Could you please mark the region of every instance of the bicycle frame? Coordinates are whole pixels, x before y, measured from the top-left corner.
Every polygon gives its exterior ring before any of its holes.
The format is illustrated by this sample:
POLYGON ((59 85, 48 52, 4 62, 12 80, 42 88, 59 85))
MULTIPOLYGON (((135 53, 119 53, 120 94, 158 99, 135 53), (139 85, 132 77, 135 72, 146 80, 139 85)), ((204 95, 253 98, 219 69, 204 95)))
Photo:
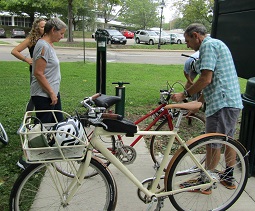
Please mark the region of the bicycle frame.
MULTIPOLYGON (((153 110, 148 113, 144 115, 136 121, 135 120, 134 124, 137 125, 157 113, 162 109, 164 109, 144 130, 145 131, 149 131, 161 118, 166 117, 168 121, 168 125, 170 130, 173 130, 174 126, 172 121, 173 117, 172 116, 169 112, 169 110, 163 108, 168 104, 162 103, 164 104, 161 104, 153 110)), ((134 146, 142 139, 143 135, 138 135, 135 139, 130 145, 132 147, 134 146)), ((112 148, 108 147, 108 150, 112 152, 112 154, 116 154, 115 152, 116 148, 114 142, 112 148)), ((117 133, 118 141, 123 142, 122 137, 122 135, 118 134, 117 133)), ((93 131, 91 131, 87 136, 90 141, 93 131)))
POLYGON ((67 203, 70 201, 80 185, 79 184, 83 182, 90 162, 93 155, 93 149, 99 150, 104 157, 105 157, 120 171, 137 187, 147 196, 151 199, 153 197, 162 197, 182 192, 191 190, 195 188, 197 189, 199 188, 204 189, 210 187, 214 182, 214 180, 192 153, 189 149, 185 142, 179 136, 176 131, 177 130, 171 131, 138 131, 135 135, 145 136, 146 135, 166 135, 171 136, 170 140, 167 145, 161 165, 157 171, 155 176, 150 190, 143 186, 143 184, 129 171, 127 167, 118 160, 100 141, 97 137, 101 135, 117 135, 121 133, 106 132, 102 127, 96 127, 93 133, 93 136, 88 146, 86 151, 85 162, 82 162, 79 169, 77 173, 77 177, 73 178, 73 180, 68 189, 72 190, 65 203, 67 203), (210 180, 210 183, 202 184, 195 186, 185 188, 181 188, 177 190, 158 193, 160 191, 166 190, 163 188, 160 190, 156 190, 162 175, 164 175, 164 166, 168 165, 169 159, 168 161, 168 156, 171 150, 173 143, 176 139, 180 144, 183 147, 187 150, 191 158, 200 170, 201 170, 205 173, 210 180))
MULTIPOLYGON (((143 131, 147 131, 151 129, 163 116, 167 118, 170 131, 171 129, 172 131, 174 127, 172 121, 172 117, 167 109, 164 109, 143 131)), ((140 125, 138 124, 142 122, 146 119, 152 116, 162 109, 167 105, 165 104, 160 104, 158 107, 146 114, 140 118, 138 120, 133 123, 136 125, 140 125)), ((138 143, 136 142, 139 142, 143 136, 144 135, 138 135, 138 137, 129 145, 132 147, 138 143)), ((121 135, 117 135, 119 140, 123 141, 121 135)))

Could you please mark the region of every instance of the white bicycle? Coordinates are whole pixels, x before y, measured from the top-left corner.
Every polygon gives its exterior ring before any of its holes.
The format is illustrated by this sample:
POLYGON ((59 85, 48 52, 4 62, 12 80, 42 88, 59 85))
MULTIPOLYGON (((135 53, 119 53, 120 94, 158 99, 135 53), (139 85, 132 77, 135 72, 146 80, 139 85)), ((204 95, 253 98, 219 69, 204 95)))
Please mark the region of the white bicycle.
POLYGON ((8 144, 8 136, 2 124, 0 122, 0 141, 4 144, 8 144))
MULTIPOLYGON (((90 106, 90 101, 94 99, 99 95, 87 98, 81 103, 89 109, 87 118, 88 122, 95 127, 92 139, 88 142, 83 132, 75 134, 62 130, 55 130, 59 126, 48 126, 48 129, 36 133, 55 140, 55 145, 35 148, 28 147, 30 138, 33 133, 29 131, 31 122, 26 122, 26 115, 24 119, 24 127, 25 132, 21 132, 22 147, 29 163, 33 164, 23 171, 13 186, 10 197, 10 210, 114 210, 117 202, 117 189, 115 181, 109 169, 96 157, 92 155, 95 148, 129 179, 138 189, 138 196, 148 209, 161 210, 164 200, 168 198, 177 210, 225 210, 232 206, 241 195, 247 182, 248 174, 248 159, 246 150, 240 143, 225 135, 216 133, 201 135, 186 142, 179 137, 176 128, 172 131, 137 131, 137 127, 133 123, 114 114, 105 114, 103 108, 95 108, 90 106), (164 154, 159 167, 154 175, 150 175, 141 182, 107 149, 101 141, 100 136, 119 134, 165 136, 170 136, 169 141, 165 147, 164 154), (236 155, 234 160, 233 173, 235 180, 235 188, 230 190, 221 183, 225 180, 226 166, 226 148, 235 150, 236 155), (214 170, 206 170, 205 163, 211 162, 208 160, 201 162, 205 157, 206 147, 211 144, 219 144, 221 147, 218 164, 214 170), (59 142, 60 137, 74 137, 80 144, 66 146, 59 142), (178 141, 181 146, 175 153, 171 155, 171 148, 174 141, 178 141), (67 176, 57 169, 60 165, 66 171, 72 173, 73 177, 67 176), (212 189, 209 195, 201 194, 201 190, 212 189), (202 183, 198 182, 198 178, 202 179, 202 183)), ((200 105, 193 103, 167 105, 165 109, 173 108, 180 109, 190 109, 200 105)), ((182 111, 177 118, 182 119, 182 111)))

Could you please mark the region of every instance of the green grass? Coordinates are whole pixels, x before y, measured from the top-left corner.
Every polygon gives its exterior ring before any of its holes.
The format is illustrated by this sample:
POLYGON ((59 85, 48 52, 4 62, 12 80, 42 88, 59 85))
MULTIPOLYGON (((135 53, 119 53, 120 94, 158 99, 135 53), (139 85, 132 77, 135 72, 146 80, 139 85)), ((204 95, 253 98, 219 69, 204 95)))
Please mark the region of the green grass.
MULTIPOLYGON (((83 38, 83 32, 81 31, 73 31, 73 36, 76 38, 83 38)), ((94 32, 86 32, 85 30, 84 35, 84 37, 87 38, 91 38, 92 37, 92 33, 94 32)))
MULTIPOLYGON (((118 45, 114 44, 110 45, 111 44, 107 45, 107 48, 114 49, 149 49, 153 50, 158 49, 158 45, 136 44, 134 41, 132 45, 118 45)), ((160 48, 162 50, 191 50, 187 48, 186 44, 167 44, 165 45, 161 45, 160 48)), ((66 47, 81 47, 81 49, 84 45, 83 42, 76 42, 78 41, 72 42, 67 42, 64 40, 60 41, 62 42, 54 43, 55 46, 66 47)), ((88 48, 95 48, 97 47, 97 43, 95 41, 91 42, 86 41, 86 38, 85 40, 85 47, 88 48)))
MULTIPOLYGON (((8 210, 8 203, 10 191, 14 182, 22 171, 15 165, 22 153, 19 136, 15 133, 19 127, 23 117, 26 104, 29 98, 29 70, 28 65, 22 62, 0 62, 1 67, 0 78, 1 89, 0 102, 1 111, 0 112, 0 120, 7 132, 9 137, 9 143, 6 147, 0 143, 0 191, 1 195, 0 206, 0 210, 4 211, 8 210)), ((115 95, 115 86, 112 82, 124 81, 131 83, 126 85, 126 105, 125 110, 126 118, 132 118, 135 116, 143 114, 157 105, 159 97, 159 90, 165 88, 167 80, 171 84, 177 81, 184 83, 185 81, 183 74, 183 65, 159 65, 137 64, 129 64, 107 63, 107 74, 106 93, 109 95, 115 95)), ((96 63, 88 63, 76 62, 74 63, 61 63, 62 82, 61 83, 61 93, 63 110, 73 114, 76 108, 81 109, 79 103, 84 97, 92 95, 96 92, 96 63)), ((241 91, 243 94, 246 84, 246 80, 240 79, 241 91)), ((176 86, 176 91, 182 91, 181 86, 176 86)))
MULTIPOLYGON (((12 26, 0 25, 0 28, 4 28, 6 32, 7 37, 10 37, 11 35, 11 30, 14 28, 21 28, 25 30, 26 34, 28 34, 30 32, 31 28, 29 27, 22 27, 12 26)), ((73 31, 73 36, 76 38, 83 38, 83 32, 81 31, 73 31)), ((86 38, 91 38, 91 36, 93 32, 85 32, 85 34, 84 34, 86 38)))

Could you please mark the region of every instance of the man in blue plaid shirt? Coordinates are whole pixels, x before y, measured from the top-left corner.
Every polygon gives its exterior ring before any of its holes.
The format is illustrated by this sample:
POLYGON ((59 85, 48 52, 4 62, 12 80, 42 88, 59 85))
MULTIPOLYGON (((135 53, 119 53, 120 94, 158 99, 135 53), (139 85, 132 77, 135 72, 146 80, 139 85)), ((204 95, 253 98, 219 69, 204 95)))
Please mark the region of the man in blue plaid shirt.
MULTIPOLYGON (((214 133, 212 132, 222 133, 232 137, 234 136, 236 124, 241 110, 243 108, 238 78, 231 53, 228 47, 221 40, 210 38, 212 37, 206 35, 206 28, 201 24, 192 24, 187 27, 184 34, 188 47, 200 52, 199 58, 195 66, 196 71, 200 74, 199 79, 190 87, 182 93, 177 93, 172 96, 173 101, 179 102, 190 96, 203 90, 203 94, 199 100, 202 102, 206 102, 206 133, 214 133)), ((225 159, 226 161, 226 168, 224 172, 220 173, 221 182, 227 189, 236 189, 235 180, 233 176, 235 161, 235 151, 227 147, 225 159)), ((215 170, 220 158, 220 151, 221 145, 211 144, 213 145, 207 146, 206 161, 206 169, 214 171, 215 170)), ((211 194, 212 190, 210 188, 206 190, 200 190, 204 194, 211 194)))

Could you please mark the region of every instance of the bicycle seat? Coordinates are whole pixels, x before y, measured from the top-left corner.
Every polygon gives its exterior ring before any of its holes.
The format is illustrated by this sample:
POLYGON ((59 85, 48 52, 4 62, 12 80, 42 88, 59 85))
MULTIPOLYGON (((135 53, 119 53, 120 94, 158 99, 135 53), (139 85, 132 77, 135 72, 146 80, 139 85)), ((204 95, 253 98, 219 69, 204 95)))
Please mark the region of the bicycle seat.
POLYGON ((197 101, 193 101, 191 102, 184 103, 170 104, 165 106, 165 109, 171 109, 176 108, 188 110, 194 110, 199 109, 202 105, 202 103, 197 101))
POLYGON ((95 105, 99 107, 103 107, 108 108, 115 104, 121 100, 121 97, 117 96, 111 96, 102 94, 102 95, 94 100, 95 105))

